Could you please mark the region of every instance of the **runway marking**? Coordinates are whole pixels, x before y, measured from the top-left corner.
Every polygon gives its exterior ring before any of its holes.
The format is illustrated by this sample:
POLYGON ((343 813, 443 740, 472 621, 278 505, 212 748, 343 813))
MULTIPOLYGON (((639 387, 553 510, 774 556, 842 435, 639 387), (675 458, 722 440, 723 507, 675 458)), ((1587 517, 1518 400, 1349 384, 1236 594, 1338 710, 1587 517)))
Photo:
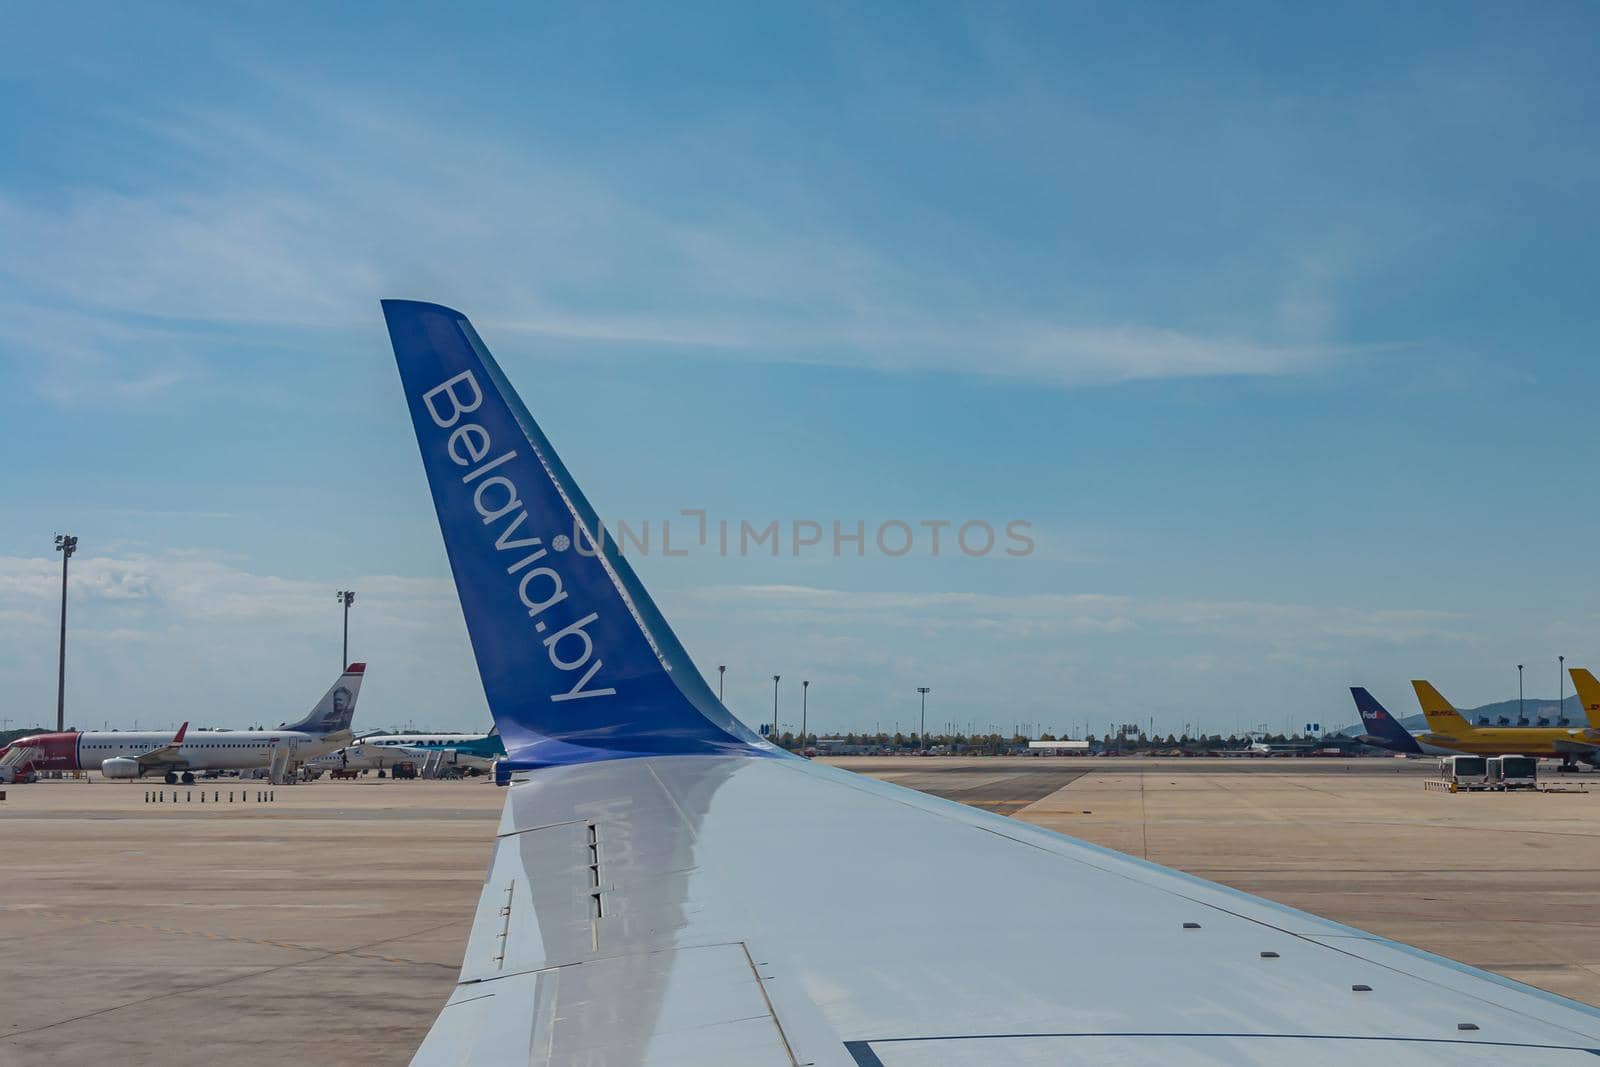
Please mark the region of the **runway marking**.
MULTIPOLYGON (((359 950, 413 935, 408 934, 342 950, 332 950, 322 947, 245 936, 156 925, 140 921, 88 916, 77 916, 46 908, 20 908, 0 904, 0 911, 26 911, 28 915, 64 921, 136 928, 151 932, 203 938, 240 944, 250 944, 318 954, 320 959, 332 955, 348 955, 359 958, 379 960, 384 962, 417 966, 440 967, 457 970, 456 965, 363 953, 359 950)), ((441 924, 428 930, 439 929, 471 920, 471 916, 441 924)))
MULTIPOLYGON (((0 1039, 5 1041, 152 1002, 199 992, 205 992, 227 985, 256 978, 290 968, 305 966, 342 956, 419 966, 457 967, 425 961, 412 961, 365 953, 361 950, 471 922, 473 916, 466 916, 353 947, 345 950, 324 950, 298 946, 288 946, 319 954, 312 959, 292 961, 200 985, 190 986, 103 1008, 22 1030, 15 1030, 0 1039)), ((86 921, 113 925, 138 925, 119 920, 90 918, 86 921)), ((74 917, 46 910, 29 910, 34 914, 42 914, 70 920, 74 917)), ((230 938, 226 940, 275 945, 279 943, 247 938, 230 938)), ((0 904, 0 910, 25 910, 0 904)))

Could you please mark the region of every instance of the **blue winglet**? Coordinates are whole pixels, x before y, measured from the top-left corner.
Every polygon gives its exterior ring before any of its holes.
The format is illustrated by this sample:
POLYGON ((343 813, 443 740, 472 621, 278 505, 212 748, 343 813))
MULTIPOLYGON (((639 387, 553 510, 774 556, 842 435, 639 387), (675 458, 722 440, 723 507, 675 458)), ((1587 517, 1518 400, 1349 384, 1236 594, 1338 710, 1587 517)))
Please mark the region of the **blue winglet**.
POLYGON ((452 571, 489 705, 507 749, 506 771, 552 764, 652 755, 704 753, 778 754, 735 718, 715 697, 621 554, 603 533, 592 509, 467 319, 458 312, 435 304, 388 300, 383 307, 452 571))
POLYGON ((1392 751, 1419 754, 1423 751, 1415 738, 1363 687, 1351 687, 1352 696, 1361 715, 1366 733, 1364 740, 1392 751))

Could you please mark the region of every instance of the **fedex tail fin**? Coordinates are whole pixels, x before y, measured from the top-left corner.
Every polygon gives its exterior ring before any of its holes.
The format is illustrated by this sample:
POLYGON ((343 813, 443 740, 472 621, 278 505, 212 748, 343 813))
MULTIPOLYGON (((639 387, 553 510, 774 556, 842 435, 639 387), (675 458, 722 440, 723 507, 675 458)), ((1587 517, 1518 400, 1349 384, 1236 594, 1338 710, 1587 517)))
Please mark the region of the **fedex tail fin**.
POLYGON ((1586 668, 1571 668, 1569 673, 1574 683, 1575 691, 1584 710, 1587 724, 1591 729, 1600 729, 1600 681, 1586 668))
MULTIPOLYGON (((490 709, 504 740, 511 768, 643 755, 710 753, 774 753, 720 703, 689 658, 540 429, 466 318, 458 312, 433 304, 390 300, 383 308, 451 567, 490 709)), ((605 414, 605 396, 599 389, 578 399, 598 415, 605 414)))
POLYGON ((1443 734, 1459 736, 1472 732, 1473 728, 1427 680, 1414 680, 1412 684, 1423 712, 1431 729, 1443 734))
POLYGON ((280 724, 280 729, 298 731, 325 736, 349 731, 365 670, 365 663, 354 663, 349 665, 340 678, 314 707, 306 718, 294 724, 280 724))
POLYGON ((1423 752, 1420 745, 1404 726, 1396 719, 1363 687, 1351 687, 1351 692, 1361 717, 1365 733, 1361 741, 1394 751, 1415 754, 1423 752))

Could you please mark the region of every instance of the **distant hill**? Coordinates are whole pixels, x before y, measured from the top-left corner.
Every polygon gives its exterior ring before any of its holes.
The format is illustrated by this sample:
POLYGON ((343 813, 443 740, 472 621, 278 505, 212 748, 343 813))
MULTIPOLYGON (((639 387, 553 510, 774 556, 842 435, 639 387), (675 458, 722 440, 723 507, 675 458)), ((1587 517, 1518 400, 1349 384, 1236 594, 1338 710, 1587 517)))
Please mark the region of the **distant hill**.
MULTIPOLYGON (((1468 722, 1478 725, 1480 719, 1486 719, 1489 726, 1517 724, 1519 703, 1516 698, 1469 709, 1458 709, 1468 722), (1507 724, 1500 723, 1500 718, 1506 718, 1507 724)), ((1563 716, 1558 713, 1558 701, 1529 698, 1523 704, 1530 725, 1538 726, 1541 718, 1553 721, 1563 716)), ((1562 705, 1567 719, 1574 725, 1585 725, 1583 708, 1574 694, 1567 697, 1562 705)), ((1399 718, 1400 723, 1410 732, 1418 733, 1427 730, 1426 719, 1420 712, 1399 718)), ((1366 731, 1359 723, 1337 731, 1344 736, 1358 736, 1366 731)))

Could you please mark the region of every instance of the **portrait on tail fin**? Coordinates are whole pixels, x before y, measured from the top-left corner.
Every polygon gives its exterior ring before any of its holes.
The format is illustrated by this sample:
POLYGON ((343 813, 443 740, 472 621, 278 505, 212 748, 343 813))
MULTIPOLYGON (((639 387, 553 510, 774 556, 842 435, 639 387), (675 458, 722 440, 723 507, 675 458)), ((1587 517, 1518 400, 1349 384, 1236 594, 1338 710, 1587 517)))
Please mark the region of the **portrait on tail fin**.
POLYGON ((281 723, 278 729, 296 731, 325 736, 349 733, 365 671, 365 663, 354 663, 349 665, 341 676, 317 703, 306 717, 297 723, 281 723))

